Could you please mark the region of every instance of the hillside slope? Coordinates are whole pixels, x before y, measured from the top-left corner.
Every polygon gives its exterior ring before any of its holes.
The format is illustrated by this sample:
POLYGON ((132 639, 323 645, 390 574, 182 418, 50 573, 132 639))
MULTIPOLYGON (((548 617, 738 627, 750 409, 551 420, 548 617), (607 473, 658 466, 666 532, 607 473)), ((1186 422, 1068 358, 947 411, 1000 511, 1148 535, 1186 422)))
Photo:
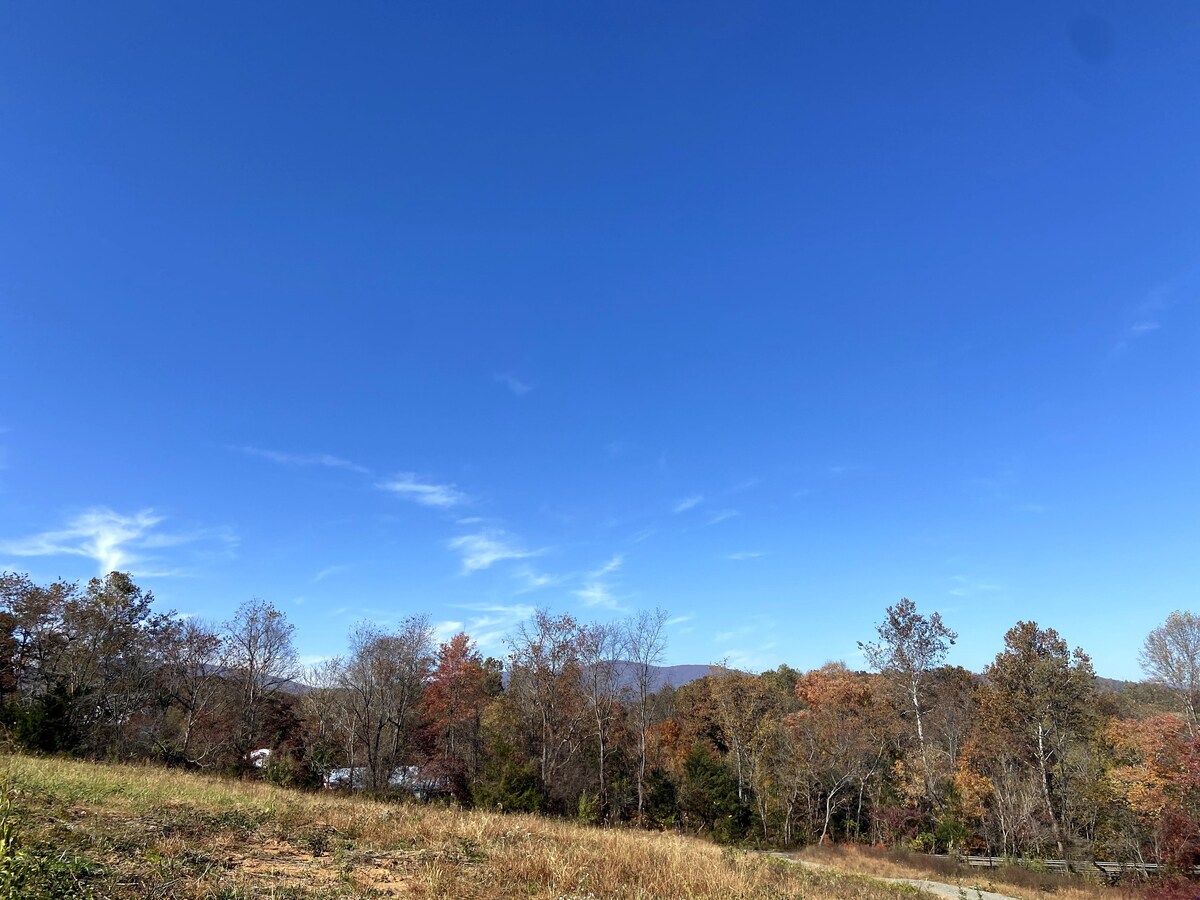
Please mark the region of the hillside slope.
POLYGON ((912 900, 912 890, 861 878, 812 871, 686 837, 621 829, 598 829, 537 817, 385 803, 347 796, 298 793, 257 783, 240 783, 148 767, 128 767, 2 755, 0 771, 8 800, 0 819, 0 896, 65 896, 215 898, 415 897, 420 898, 696 898, 762 900, 795 897, 858 900, 912 900), (5 846, 3 836, 15 837, 15 845, 5 846))

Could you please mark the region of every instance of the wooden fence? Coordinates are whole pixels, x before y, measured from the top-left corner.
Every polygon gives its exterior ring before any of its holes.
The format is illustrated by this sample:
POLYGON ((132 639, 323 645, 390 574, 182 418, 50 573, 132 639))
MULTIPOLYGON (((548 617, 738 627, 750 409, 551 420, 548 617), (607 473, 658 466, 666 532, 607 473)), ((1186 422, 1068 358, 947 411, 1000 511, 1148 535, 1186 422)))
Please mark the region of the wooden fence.
MULTIPOLYGON (((1056 859, 1019 860, 1009 857, 999 857, 972 855, 949 857, 942 855, 935 855, 940 859, 954 859, 973 868, 997 868, 1010 865, 1028 864, 1056 874, 1070 874, 1093 875, 1097 874, 1109 881, 1115 881, 1125 875, 1130 874, 1146 877, 1163 873, 1167 867, 1154 863, 1102 861, 1091 861, 1056 859)), ((1192 869, 1190 874, 1200 877, 1200 865, 1192 869)))

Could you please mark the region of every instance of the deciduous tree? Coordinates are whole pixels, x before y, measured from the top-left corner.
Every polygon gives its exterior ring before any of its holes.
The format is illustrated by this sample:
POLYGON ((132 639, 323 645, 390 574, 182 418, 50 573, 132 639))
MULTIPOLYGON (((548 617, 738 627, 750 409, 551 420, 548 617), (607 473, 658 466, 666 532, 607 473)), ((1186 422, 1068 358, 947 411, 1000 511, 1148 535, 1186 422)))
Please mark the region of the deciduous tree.
POLYGON ((985 688, 981 694, 981 724, 992 731, 988 739, 1035 770, 1038 789, 1053 835, 1058 854, 1062 855, 1067 828, 1063 818, 1070 813, 1072 780, 1067 758, 1074 742, 1081 738, 1093 711, 1094 674, 1089 657, 1079 649, 1069 651, 1067 643, 1052 629, 1042 629, 1036 623, 1021 621, 1005 634, 1005 648, 985 670, 985 688))
POLYGON ((1200 732, 1200 724, 1196 718, 1200 709, 1200 616, 1190 612, 1176 611, 1169 615, 1164 624, 1152 630, 1146 639, 1140 655, 1143 670, 1151 681, 1167 686, 1178 693, 1189 733, 1195 738, 1200 732))
POLYGON ((540 608, 530 621, 522 624, 510 639, 509 691, 530 726, 537 755, 540 787, 549 795, 561 801, 564 796, 559 776, 581 747, 585 733, 583 725, 588 710, 581 686, 580 627, 575 618, 567 614, 556 616, 540 608))
POLYGON ((240 760, 265 737, 262 726, 267 705, 299 671, 294 641, 294 627, 288 622, 285 614, 268 601, 255 598, 242 604, 231 619, 224 623, 221 630, 224 652, 221 665, 237 699, 237 729, 232 739, 240 760))
POLYGON ((395 632, 384 632, 370 625, 361 625, 352 633, 349 652, 338 679, 351 713, 355 749, 362 751, 366 771, 365 786, 376 791, 386 790, 398 766, 410 764, 409 755, 415 745, 424 685, 432 666, 432 634, 426 616, 407 617, 395 632))
POLYGON ((639 822, 644 817, 648 750, 647 738, 650 726, 650 699, 652 683, 652 668, 661 664, 666 648, 666 623, 669 615, 664 610, 656 609, 652 611, 642 611, 624 622, 624 646, 626 654, 633 667, 635 712, 638 740, 638 759, 636 776, 639 822))
POLYGON ((935 612, 927 617, 920 614, 912 600, 905 598, 886 609, 886 620, 877 627, 879 641, 871 643, 859 643, 870 665, 884 676, 903 696, 912 718, 923 776, 925 795, 940 805, 940 793, 931 762, 925 727, 928 697, 926 687, 930 674, 944 663, 947 652, 957 639, 957 634, 943 624, 940 613, 935 612))
POLYGON ((454 779, 462 789, 476 777, 479 765, 481 716, 485 704, 489 698, 489 677, 481 655, 465 633, 460 633, 439 646, 435 666, 429 678, 424 697, 425 714, 434 738, 434 765, 440 773, 454 779))

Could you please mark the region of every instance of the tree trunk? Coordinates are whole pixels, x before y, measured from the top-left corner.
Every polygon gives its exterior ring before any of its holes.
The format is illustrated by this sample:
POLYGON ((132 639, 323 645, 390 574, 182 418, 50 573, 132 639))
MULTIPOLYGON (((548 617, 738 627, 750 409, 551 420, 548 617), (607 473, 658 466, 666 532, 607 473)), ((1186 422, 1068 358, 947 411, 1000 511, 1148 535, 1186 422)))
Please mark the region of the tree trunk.
POLYGON ((1044 726, 1039 722, 1037 726, 1038 742, 1038 760, 1042 794, 1046 809, 1051 821, 1059 857, 1062 858, 1064 850, 1061 830, 1059 822, 1054 810, 1049 789, 1049 774, 1046 763, 1045 736, 1044 726))

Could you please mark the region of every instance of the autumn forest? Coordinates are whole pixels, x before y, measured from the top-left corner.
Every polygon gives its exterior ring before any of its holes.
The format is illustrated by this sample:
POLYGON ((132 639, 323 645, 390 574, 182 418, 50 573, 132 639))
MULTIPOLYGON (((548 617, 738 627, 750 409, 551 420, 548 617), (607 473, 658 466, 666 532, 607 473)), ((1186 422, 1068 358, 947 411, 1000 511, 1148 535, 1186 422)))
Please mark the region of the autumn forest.
POLYGON ((957 635, 938 613, 924 614, 906 598, 881 611, 878 628, 860 643, 866 672, 833 662, 805 673, 786 666, 756 674, 714 664, 706 676, 674 687, 657 678, 666 652, 666 612, 647 610, 615 623, 589 623, 542 609, 510 635, 502 658, 484 657, 465 633, 438 644, 428 618, 414 615, 388 631, 365 623, 351 631, 345 656, 301 669, 285 612, 263 600, 248 601, 222 624, 175 616, 125 574, 116 572, 82 586, 61 582, 42 585, 19 573, 0 576, 0 720, 8 746, 25 751, 119 761, 141 760, 313 789, 329 784, 507 811, 533 811, 587 822, 693 832, 721 842, 786 847, 817 842, 858 842, 932 852, 1155 862, 1186 871, 1200 862, 1200 615, 1179 611, 1145 637, 1140 649, 1144 683, 1112 682, 1097 677, 1087 654, 1038 622, 1019 621, 1003 636, 1003 648, 981 673, 946 664, 957 635))

